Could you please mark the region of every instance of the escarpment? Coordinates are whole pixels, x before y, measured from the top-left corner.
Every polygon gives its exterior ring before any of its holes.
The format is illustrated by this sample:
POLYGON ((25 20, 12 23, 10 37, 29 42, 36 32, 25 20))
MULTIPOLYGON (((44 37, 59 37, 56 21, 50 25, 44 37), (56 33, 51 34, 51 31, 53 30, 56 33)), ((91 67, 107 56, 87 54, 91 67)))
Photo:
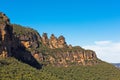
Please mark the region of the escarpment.
POLYGON ((13 35, 12 30, 12 26, 10 24, 9 20, 6 16, 5 14, 1 13, 0 14, 0 56, 3 57, 11 56, 11 51, 12 43, 13 35))
MULTIPOLYGON (((32 66, 37 68, 41 68, 41 66, 31 54, 31 52, 27 50, 25 50, 29 47, 28 44, 23 45, 22 39, 17 37, 18 36, 13 33, 13 27, 14 27, 11 23, 10 25, 10 21, 5 14, 1 13, 0 14, 0 58, 13 57, 14 57, 19 60, 32 66)), ((27 38, 25 38, 26 40, 27 42, 27 38)))
POLYGON ((64 36, 60 35, 62 36, 56 37, 53 33, 50 37, 50 39, 47 35, 47 33, 43 33, 42 37, 37 31, 36 31, 30 28, 24 27, 20 26, 22 25, 10 24, 10 20, 4 15, 6 14, 0 13, 0 57, 12 57, 12 56, 18 59, 23 61, 24 62, 28 63, 31 65, 37 65, 38 68, 38 63, 44 65, 61 66, 66 67, 74 65, 93 65, 98 63, 98 59, 95 52, 91 50, 86 50, 78 46, 74 47, 71 46, 73 45, 68 45, 65 40, 64 36))
POLYGON ((47 33, 43 33, 42 36, 38 34, 38 32, 30 28, 26 28, 19 25, 15 25, 14 23, 13 27, 14 25, 14 33, 16 33, 15 35, 21 40, 23 44, 31 53, 35 59, 39 62, 44 65, 60 66, 69 67, 67 66, 78 65, 93 65, 98 63, 98 59, 95 52, 91 50, 86 50, 78 46, 74 47, 71 46, 73 45, 67 45, 66 41, 65 40, 64 36, 62 36, 62 35, 57 38, 54 34, 51 34, 50 38, 49 36, 48 38, 47 33), (16 31, 18 27, 19 31, 16 31), (21 28, 21 32, 20 30, 19 28, 21 28))

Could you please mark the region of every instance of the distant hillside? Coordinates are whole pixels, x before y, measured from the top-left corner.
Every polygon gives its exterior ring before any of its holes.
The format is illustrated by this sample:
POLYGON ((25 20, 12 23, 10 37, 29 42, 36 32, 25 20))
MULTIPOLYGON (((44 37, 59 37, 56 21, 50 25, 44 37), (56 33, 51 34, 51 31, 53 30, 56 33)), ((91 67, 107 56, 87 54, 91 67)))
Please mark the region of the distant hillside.
POLYGON ((120 63, 112 63, 115 67, 120 68, 120 63))

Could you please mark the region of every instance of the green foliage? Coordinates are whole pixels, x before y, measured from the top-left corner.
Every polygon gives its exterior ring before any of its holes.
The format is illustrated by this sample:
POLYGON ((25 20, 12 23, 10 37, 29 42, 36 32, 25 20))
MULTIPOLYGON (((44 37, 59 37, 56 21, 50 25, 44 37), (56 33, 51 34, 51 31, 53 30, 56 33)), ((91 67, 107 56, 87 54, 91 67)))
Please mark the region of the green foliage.
POLYGON ((120 73, 119 69, 116 68, 112 65, 100 61, 100 63, 96 65, 92 66, 79 66, 63 67, 59 67, 45 66, 40 70, 38 70, 28 65, 18 61, 19 60, 17 60, 13 58, 7 58, 5 59, 0 59, 0 80, 120 80, 120 73))
POLYGON ((49 73, 50 73, 54 76, 59 78, 61 80, 120 80, 120 76, 118 75, 120 75, 120 71, 117 69, 112 65, 102 62, 101 63, 93 66, 75 66, 64 68, 66 67, 58 67, 60 68, 56 67, 52 67, 48 66, 49 67, 45 67, 41 70, 49 73))
POLYGON ((1 67, 1 64, 0 65, 0 80, 60 80, 58 78, 52 75, 50 75, 52 74, 44 71, 42 71, 35 69, 28 65, 20 62, 16 60, 13 58, 7 58, 5 59, 0 59, 0 63, 2 63, 3 63, 1 67))
POLYGON ((20 35, 32 32, 33 33, 38 32, 36 31, 31 28, 24 27, 20 25, 14 24, 13 25, 13 32, 17 34, 18 35, 19 34, 20 35))

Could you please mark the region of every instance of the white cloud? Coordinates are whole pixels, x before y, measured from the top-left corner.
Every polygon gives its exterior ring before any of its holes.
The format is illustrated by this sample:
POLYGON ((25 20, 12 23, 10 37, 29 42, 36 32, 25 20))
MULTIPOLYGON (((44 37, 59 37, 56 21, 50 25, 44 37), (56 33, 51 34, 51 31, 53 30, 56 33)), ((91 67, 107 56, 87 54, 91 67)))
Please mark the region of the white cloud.
POLYGON ((100 45, 106 45, 112 43, 109 41, 95 41, 95 44, 100 45))
POLYGON ((95 51, 99 59, 100 58, 102 60, 112 63, 120 63, 120 42, 104 41, 95 41, 93 45, 87 45, 82 47, 86 49, 91 49, 95 51))

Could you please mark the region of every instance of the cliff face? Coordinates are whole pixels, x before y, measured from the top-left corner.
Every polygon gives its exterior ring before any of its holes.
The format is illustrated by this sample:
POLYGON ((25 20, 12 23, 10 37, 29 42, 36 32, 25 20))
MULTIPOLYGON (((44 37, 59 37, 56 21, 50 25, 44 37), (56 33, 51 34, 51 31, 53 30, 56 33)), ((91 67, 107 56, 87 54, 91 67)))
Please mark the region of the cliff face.
POLYGON ((49 53, 45 55, 46 54, 43 55, 39 58, 38 59, 42 62, 48 61, 47 62, 43 64, 51 64, 55 66, 65 66, 66 67, 74 65, 92 65, 97 63, 97 58, 95 52, 94 52, 90 50, 89 51, 87 50, 80 49, 80 48, 76 50, 75 48, 73 49, 70 50, 70 49, 65 50, 67 49, 55 49, 47 52, 47 51, 45 52, 49 53))
POLYGON ((41 37, 35 30, 28 28, 22 27, 19 25, 12 25, 15 27, 13 27, 15 35, 20 39, 22 43, 31 53, 37 61, 44 65, 62 66, 67 67, 67 66, 76 65, 93 65, 98 63, 97 60, 98 60, 95 52, 91 50, 86 50, 78 46, 76 47, 72 47, 72 45, 67 45, 67 44, 64 37, 62 36, 61 36, 57 38, 53 33, 50 37, 50 39, 47 35, 47 33, 43 33, 41 37), (21 30, 19 29, 20 27, 21 29, 21 30), (17 31, 18 30, 20 31, 17 31))
POLYGON ((14 57, 19 60, 32 66, 38 68, 42 67, 41 66, 31 54, 32 53, 25 49, 29 48, 28 47, 28 44, 24 45, 23 44, 22 40, 15 35, 13 33, 13 26, 11 25, 9 20, 5 14, 1 13, 0 14, 0 58, 13 57, 14 57))
POLYGON ((6 14, 0 13, 0 56, 3 57, 11 56, 11 48, 10 50, 12 43, 12 38, 13 40, 12 35, 13 37, 12 31, 12 27, 9 22, 9 19, 4 15, 6 14))
POLYGON ((66 42, 64 37, 62 36, 58 37, 58 38, 54 36, 54 34, 51 35, 49 39, 46 33, 43 33, 42 38, 38 33, 38 32, 30 28, 26 28, 15 24, 11 25, 8 18, 2 13, 0 13, 0 46, 1 44, 0 51, 0 56, 3 57, 13 56, 20 60, 22 59, 23 61, 28 63, 31 65, 35 63, 35 59, 36 60, 42 64, 45 65, 61 66, 68 67, 66 66, 77 65, 92 65, 96 64, 98 60, 96 55, 94 51, 90 50, 86 50, 80 47, 72 47, 72 45, 68 46, 66 42))

